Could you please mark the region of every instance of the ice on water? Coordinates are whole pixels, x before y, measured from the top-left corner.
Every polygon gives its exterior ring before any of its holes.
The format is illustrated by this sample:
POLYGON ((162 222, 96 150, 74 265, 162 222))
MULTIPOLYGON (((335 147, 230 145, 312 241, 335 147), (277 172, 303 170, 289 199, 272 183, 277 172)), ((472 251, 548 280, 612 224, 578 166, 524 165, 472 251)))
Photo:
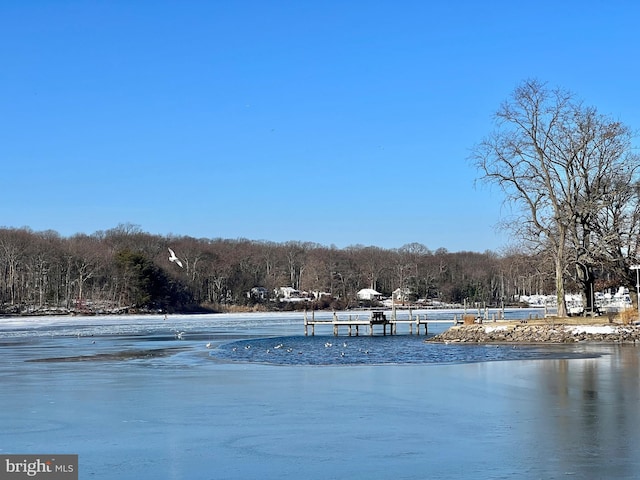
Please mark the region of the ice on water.
POLYGON ((78 453, 81 478, 112 479, 170 478, 207 479, 294 478, 442 479, 489 478, 639 478, 640 462, 632 446, 638 444, 640 359, 636 346, 581 346, 564 349, 523 349, 519 354, 503 348, 424 345, 424 337, 404 335, 395 337, 334 337, 328 332, 304 338, 301 314, 271 314, 180 316, 38 318, 0 319, 0 385, 0 453, 78 453))

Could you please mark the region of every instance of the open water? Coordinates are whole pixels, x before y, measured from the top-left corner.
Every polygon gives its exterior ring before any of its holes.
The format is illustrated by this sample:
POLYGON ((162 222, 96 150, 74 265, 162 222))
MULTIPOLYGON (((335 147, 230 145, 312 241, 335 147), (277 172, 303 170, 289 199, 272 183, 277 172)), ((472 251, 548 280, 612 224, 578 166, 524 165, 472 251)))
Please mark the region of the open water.
MULTIPOLYGON (((304 337, 302 314, 250 314, 238 315, 35 318, 0 318, 0 454, 79 454, 80 478, 109 479, 508 479, 640 479, 640 350, 634 346, 584 345, 529 347, 424 344, 424 335, 337 337, 317 326, 315 336, 304 337)), ((429 312, 429 318, 451 318, 454 312, 429 312)), ((431 334, 444 329, 447 325, 430 326, 431 334)), ((528 315, 528 311, 512 311, 507 316, 528 315)))

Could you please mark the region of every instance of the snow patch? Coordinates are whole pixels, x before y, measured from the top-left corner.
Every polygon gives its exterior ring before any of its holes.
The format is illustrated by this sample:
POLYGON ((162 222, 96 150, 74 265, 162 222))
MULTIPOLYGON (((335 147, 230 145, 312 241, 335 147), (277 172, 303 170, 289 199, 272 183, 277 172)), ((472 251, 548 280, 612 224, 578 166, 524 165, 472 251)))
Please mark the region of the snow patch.
POLYGON ((592 334, 613 334, 618 332, 618 328, 614 326, 600 325, 578 325, 580 326, 567 327, 566 329, 574 334, 579 334, 583 333, 592 334))
POLYGON ((486 334, 487 333, 490 333, 498 331, 504 331, 508 330, 508 327, 505 325, 501 325, 503 326, 486 326, 484 330, 486 334))

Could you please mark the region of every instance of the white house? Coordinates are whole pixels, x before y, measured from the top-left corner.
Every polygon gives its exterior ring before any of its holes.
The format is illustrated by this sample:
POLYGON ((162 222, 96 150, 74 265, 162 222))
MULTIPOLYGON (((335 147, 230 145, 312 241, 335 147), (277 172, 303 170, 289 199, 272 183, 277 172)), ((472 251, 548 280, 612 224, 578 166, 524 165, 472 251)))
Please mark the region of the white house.
POLYGON ((395 301, 399 301, 404 302, 408 300, 412 292, 409 288, 398 288, 393 292, 393 296, 392 297, 395 301))
POLYGON ((360 300, 378 300, 381 298, 382 294, 373 289, 369 288, 365 288, 367 289, 361 289, 361 290, 357 292, 357 298, 360 300))
POLYGON ((284 299, 299 298, 300 296, 300 291, 292 287, 280 287, 275 289, 274 294, 275 292, 276 296, 280 297, 284 299))
POLYGON ((274 291, 280 302, 298 302, 313 301, 313 295, 306 291, 301 291, 296 289, 292 287, 279 287, 274 291))

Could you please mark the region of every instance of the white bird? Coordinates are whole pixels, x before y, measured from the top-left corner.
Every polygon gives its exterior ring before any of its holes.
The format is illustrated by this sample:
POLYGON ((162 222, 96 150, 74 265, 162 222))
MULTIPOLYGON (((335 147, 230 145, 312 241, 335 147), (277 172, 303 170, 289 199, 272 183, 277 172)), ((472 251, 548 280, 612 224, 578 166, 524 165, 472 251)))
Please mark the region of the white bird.
POLYGON ((179 266, 180 266, 182 269, 183 265, 179 258, 175 255, 174 251, 170 248, 168 248, 169 254, 170 252, 169 260, 170 262, 174 262, 179 266))
POLYGON ((211 346, 211 342, 209 342, 206 344, 206 348, 209 348, 207 349, 211 348, 212 344, 211 346))

